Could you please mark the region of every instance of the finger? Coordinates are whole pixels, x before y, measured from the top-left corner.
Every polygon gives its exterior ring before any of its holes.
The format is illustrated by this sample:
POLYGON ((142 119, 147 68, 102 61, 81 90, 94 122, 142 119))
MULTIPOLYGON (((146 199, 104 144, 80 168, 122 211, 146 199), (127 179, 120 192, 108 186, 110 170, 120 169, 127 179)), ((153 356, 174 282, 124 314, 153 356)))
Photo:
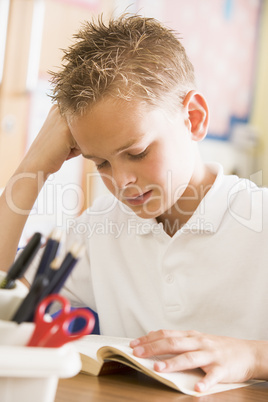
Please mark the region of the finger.
POLYGON ((189 337, 181 337, 177 338, 173 337, 161 339, 154 341, 150 342, 141 344, 139 344, 133 348, 133 354, 138 357, 146 357, 157 356, 167 354, 175 354, 175 355, 187 352, 193 351, 200 350, 202 345, 199 338, 189 337))
POLYGON ((211 363, 211 357, 209 353, 204 351, 192 351, 190 352, 184 353, 174 357, 155 362, 154 367, 155 370, 161 372, 172 372, 188 370, 202 367, 207 366, 211 363))
POLYGON ((81 153, 80 149, 76 148, 75 148, 71 149, 71 150, 67 158, 65 159, 68 160, 74 158, 72 157, 76 157, 80 155, 81 155, 81 153))
POLYGON ((204 377, 204 378, 195 384, 195 390, 199 392, 205 392, 209 390, 212 387, 223 380, 224 374, 223 369, 219 366, 215 367, 212 368, 204 377))
POLYGON ((138 345, 145 344, 151 342, 169 335, 171 331, 165 330, 161 330, 157 331, 152 331, 150 332, 145 336, 140 337, 135 339, 130 342, 130 347, 132 347, 132 348, 138 345))
POLYGON ((176 338, 183 337, 188 337, 195 336, 200 333, 196 331, 184 331, 164 330, 160 330, 156 331, 151 331, 148 335, 141 337, 138 338, 130 342, 130 345, 132 348, 138 345, 149 343, 160 339, 176 337, 176 338))

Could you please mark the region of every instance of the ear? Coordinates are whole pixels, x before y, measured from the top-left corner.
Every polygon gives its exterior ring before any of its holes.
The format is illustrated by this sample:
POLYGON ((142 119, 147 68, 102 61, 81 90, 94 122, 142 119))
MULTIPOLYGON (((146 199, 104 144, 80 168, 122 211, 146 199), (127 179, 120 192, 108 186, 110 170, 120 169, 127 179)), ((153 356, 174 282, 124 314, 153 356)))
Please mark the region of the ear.
POLYGON ((193 90, 188 92, 183 102, 183 107, 186 117, 187 121, 186 123, 190 130, 192 134, 192 139, 195 141, 201 141, 206 136, 208 128, 209 122, 209 111, 207 103, 203 96, 199 93, 193 90))

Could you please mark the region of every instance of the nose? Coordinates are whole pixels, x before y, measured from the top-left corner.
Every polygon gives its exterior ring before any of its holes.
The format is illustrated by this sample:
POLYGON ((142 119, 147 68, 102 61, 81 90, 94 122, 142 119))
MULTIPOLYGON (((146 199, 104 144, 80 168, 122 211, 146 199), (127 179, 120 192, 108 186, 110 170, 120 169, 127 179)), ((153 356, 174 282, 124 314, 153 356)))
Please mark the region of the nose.
POLYGON ((127 167, 121 164, 112 167, 112 174, 114 182, 114 183, 118 189, 123 189, 128 186, 128 185, 133 184, 136 182, 136 176, 133 170, 127 169, 127 167))

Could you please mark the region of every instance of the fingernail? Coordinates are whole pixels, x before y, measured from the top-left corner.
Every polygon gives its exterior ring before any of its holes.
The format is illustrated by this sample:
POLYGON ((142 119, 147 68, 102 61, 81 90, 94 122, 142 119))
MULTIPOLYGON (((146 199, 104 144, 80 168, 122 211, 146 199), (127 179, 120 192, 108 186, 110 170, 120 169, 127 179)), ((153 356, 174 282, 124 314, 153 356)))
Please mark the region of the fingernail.
POLYGON ((135 347, 139 345, 140 344, 140 340, 138 339, 134 339, 136 340, 132 340, 130 343, 130 347, 134 348, 135 347))
POLYGON ((134 348, 134 352, 136 356, 142 356, 144 353, 144 348, 142 347, 138 347, 140 346, 134 348))
POLYGON ((159 371, 161 371, 165 369, 166 367, 166 363, 161 361, 159 363, 158 361, 155 365, 155 368, 159 371))

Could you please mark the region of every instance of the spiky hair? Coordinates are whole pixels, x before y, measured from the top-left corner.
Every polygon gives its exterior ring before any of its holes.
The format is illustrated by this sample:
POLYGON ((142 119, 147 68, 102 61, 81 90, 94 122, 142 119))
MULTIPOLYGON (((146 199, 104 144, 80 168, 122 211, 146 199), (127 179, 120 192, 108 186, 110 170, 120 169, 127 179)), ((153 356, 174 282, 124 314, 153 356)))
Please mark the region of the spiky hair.
POLYGON ((54 88, 52 98, 58 103, 62 114, 81 114, 100 100, 106 97, 112 97, 129 101, 136 100, 142 100, 157 106, 168 102, 177 108, 188 91, 195 88, 194 69, 187 56, 184 48, 174 32, 153 18, 146 18, 136 15, 129 16, 125 14, 116 19, 111 19, 105 24, 100 16, 97 21, 86 22, 74 37, 77 41, 64 52, 62 68, 57 72, 53 72, 51 81, 54 88))

